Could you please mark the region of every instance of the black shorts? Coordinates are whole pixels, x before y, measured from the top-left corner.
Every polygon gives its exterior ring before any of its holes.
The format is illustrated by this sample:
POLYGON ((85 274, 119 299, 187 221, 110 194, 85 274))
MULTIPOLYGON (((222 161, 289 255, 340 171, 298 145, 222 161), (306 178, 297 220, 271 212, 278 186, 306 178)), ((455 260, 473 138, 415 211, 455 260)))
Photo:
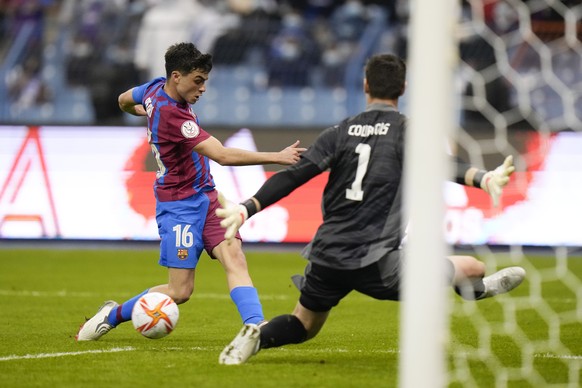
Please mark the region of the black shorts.
POLYGON ((351 270, 339 270, 312 263, 308 264, 305 273, 305 281, 301 288, 300 304, 311 311, 320 312, 328 311, 349 293, 354 290, 379 300, 399 300, 400 294, 400 274, 401 262, 400 257, 401 251, 396 250, 389 253, 379 261, 363 268, 351 270))
MULTIPOLYGON (((402 250, 396 250, 390 252, 379 261, 363 268, 352 270, 338 270, 313 263, 309 263, 305 271, 305 279, 300 288, 301 293, 299 301, 307 309, 317 312, 325 312, 336 306, 347 294, 354 290, 379 300, 391 300, 396 301, 400 300, 400 286, 402 262, 402 250)), ((451 282, 454 272, 453 263, 447 259, 447 277, 451 282)))

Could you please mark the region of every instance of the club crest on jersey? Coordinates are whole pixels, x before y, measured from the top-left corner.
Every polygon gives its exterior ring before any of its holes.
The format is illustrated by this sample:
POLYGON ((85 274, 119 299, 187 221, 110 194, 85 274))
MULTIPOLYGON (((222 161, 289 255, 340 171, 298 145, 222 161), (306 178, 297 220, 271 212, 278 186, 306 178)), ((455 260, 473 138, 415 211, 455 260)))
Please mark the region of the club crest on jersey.
POLYGON ((184 260, 187 259, 188 255, 188 250, 186 249, 178 249, 177 252, 177 256, 180 260, 184 260))
POLYGON ((198 136, 200 132, 200 130, 198 124, 194 121, 189 120, 184 122, 181 126, 181 131, 184 137, 189 138, 194 138, 198 136))

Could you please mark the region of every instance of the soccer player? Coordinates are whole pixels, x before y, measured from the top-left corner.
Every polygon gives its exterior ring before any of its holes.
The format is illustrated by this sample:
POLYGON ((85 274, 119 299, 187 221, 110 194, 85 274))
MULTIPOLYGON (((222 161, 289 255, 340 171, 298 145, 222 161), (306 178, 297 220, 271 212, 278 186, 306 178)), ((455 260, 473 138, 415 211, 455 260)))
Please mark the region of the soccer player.
POLYGON ((192 111, 191 104, 195 104, 206 90, 205 85, 212 67, 211 55, 201 53, 192 43, 179 43, 170 47, 165 54, 166 77, 158 78, 122 93, 119 97, 119 106, 123 111, 140 116, 147 116, 148 123, 147 136, 159 168, 154 187, 156 202, 156 218, 161 239, 159 264, 168 268, 169 283, 149 288, 120 305, 113 301, 108 301, 100 307, 96 314, 82 325, 76 337, 78 341, 96 340, 121 323, 130 320, 132 309, 138 299, 146 293, 155 291, 170 295, 178 305, 189 300, 194 288, 195 268, 204 248, 213 259, 219 260, 225 270, 231 297, 237 308, 244 323, 257 324, 265 319, 257 292, 252 283, 238 232, 235 243, 225 241, 224 232, 214 211, 219 207, 214 181, 209 170, 209 158, 222 165, 243 165, 275 163, 285 165, 296 163, 304 149, 299 147, 299 141, 278 152, 253 152, 240 149, 224 147, 221 142, 200 127, 197 115, 192 111))
MULTIPOLYGON (((323 131, 313 144, 302 156, 298 163, 279 172, 266 181, 254 196, 239 204, 231 203, 220 196, 222 208, 216 214, 225 219, 220 224, 226 228, 225 237, 230 240, 248 218, 287 195, 312 178, 329 169, 329 178, 323 194, 323 221, 311 242, 302 253, 309 261, 304 276, 293 280, 300 290, 300 297, 292 314, 278 316, 263 325, 246 324, 219 356, 219 363, 230 365, 242 364, 261 349, 300 343, 315 337, 324 324, 332 308, 353 289, 379 300, 399 300, 402 260, 400 247, 402 242, 402 190, 406 118, 397 110, 399 98, 405 90, 406 64, 396 56, 384 54, 371 57, 366 64, 363 87, 367 97, 367 106, 365 111, 323 131)), ((449 279, 453 287, 463 298, 473 300, 486 298, 510 291, 521 283, 526 273, 521 267, 505 268, 485 278, 485 264, 470 256, 451 256, 446 258, 449 279)), ((510 155, 495 171, 482 171, 456 159, 456 183, 480 187, 488 193, 496 204, 514 169, 510 155)))

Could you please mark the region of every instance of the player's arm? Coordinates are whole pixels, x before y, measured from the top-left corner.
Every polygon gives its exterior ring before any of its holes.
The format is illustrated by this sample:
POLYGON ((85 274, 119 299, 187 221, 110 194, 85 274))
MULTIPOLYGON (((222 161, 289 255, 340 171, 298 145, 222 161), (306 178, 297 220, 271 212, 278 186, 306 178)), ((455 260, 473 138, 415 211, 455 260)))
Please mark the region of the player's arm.
POLYGON ((121 110, 127 113, 137 116, 146 116, 147 114, 142 104, 135 101, 133 97, 133 87, 119 95, 118 99, 118 103, 121 110))
POLYGON ((322 172, 318 166, 307 159, 302 158, 298 163, 283 170, 270 177, 261 187, 254 196, 244 201, 240 204, 235 204, 227 200, 219 192, 219 200, 222 207, 216 210, 216 215, 224 219, 221 222, 221 226, 226 229, 225 236, 227 240, 232 239, 245 221, 253 215, 290 194, 294 190, 322 172))
POLYGON ((456 173, 455 182, 469 186, 479 187, 489 194, 493 200, 494 206, 497 206, 504 187, 506 186, 509 181, 509 177, 515 170, 513 163, 513 157, 509 154, 505 159, 502 165, 498 166, 495 170, 489 171, 481 170, 469 165, 458 158, 455 159, 456 167, 456 173))
POLYGON ((300 159, 300 154, 307 149, 299 147, 299 141, 298 141, 278 152, 262 152, 250 151, 237 148, 226 147, 217 139, 211 136, 207 139, 199 143, 194 147, 194 151, 211 159, 223 166, 233 166, 252 165, 273 164, 290 165, 295 163, 300 159))

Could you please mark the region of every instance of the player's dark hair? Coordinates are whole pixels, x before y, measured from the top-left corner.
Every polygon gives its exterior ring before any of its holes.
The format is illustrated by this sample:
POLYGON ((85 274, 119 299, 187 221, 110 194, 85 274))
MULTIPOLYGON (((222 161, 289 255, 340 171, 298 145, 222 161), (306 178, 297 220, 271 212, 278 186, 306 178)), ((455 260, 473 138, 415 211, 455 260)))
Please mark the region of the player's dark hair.
POLYGON ((165 64, 166 76, 169 77, 173 71, 178 71, 182 74, 188 74, 195 70, 198 70, 205 73, 209 73, 212 68, 212 56, 209 54, 204 54, 199 51, 194 44, 185 42, 175 44, 169 47, 165 54, 165 64))
POLYGON ((367 62, 365 68, 365 76, 368 83, 369 93, 372 98, 387 99, 397 99, 403 94, 405 85, 406 73, 406 63, 400 58, 391 54, 380 54, 371 57, 367 62))

